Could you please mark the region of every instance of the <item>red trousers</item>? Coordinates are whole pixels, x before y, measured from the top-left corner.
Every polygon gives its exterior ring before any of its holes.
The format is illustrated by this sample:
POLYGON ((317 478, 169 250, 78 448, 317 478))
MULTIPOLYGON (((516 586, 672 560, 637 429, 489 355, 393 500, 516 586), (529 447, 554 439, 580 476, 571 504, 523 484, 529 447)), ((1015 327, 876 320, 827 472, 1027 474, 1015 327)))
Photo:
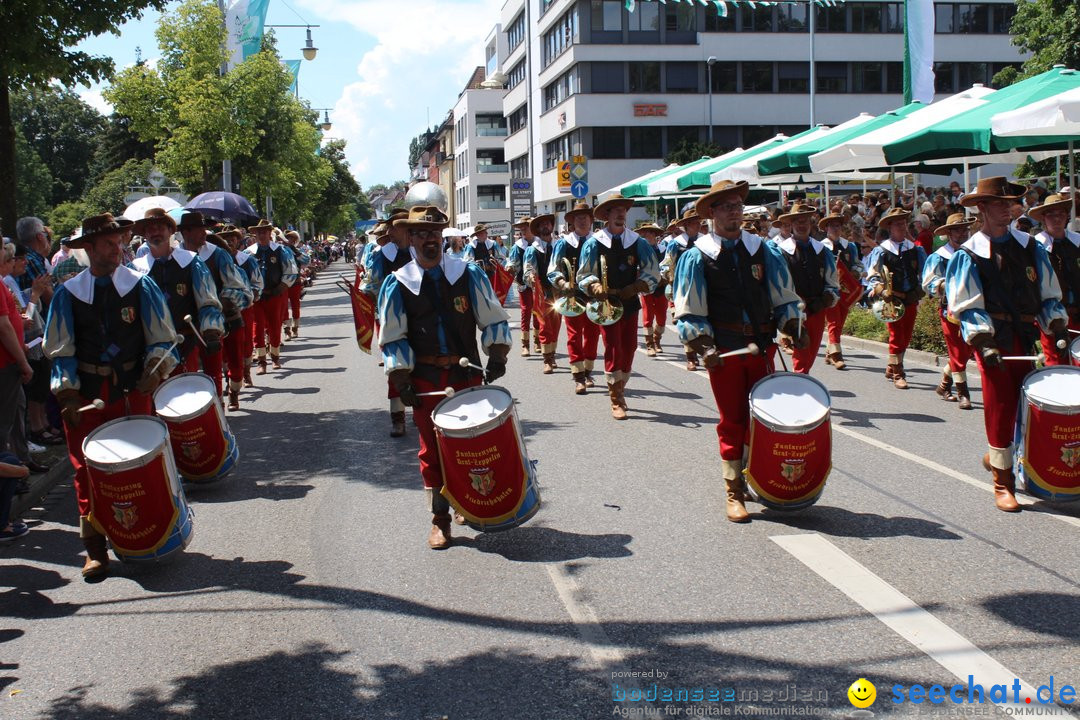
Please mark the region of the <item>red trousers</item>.
POLYGON ((742 355, 725 358, 722 366, 708 369, 709 379, 719 414, 717 429, 721 459, 726 460, 742 460, 743 448, 749 441, 750 416, 749 411, 749 393, 755 383, 773 372, 771 353, 764 353, 758 356, 742 355))
POLYGON ((665 326, 667 317, 668 301, 665 295, 646 294, 641 296, 643 315, 643 325, 646 329, 654 325, 661 328, 665 326))
POLYGON ((917 314, 918 304, 906 305, 904 314, 902 318, 888 325, 888 347, 890 355, 898 355, 906 351, 910 343, 917 314))
MULTIPOLYGON (((1067 362, 1062 362, 1059 356, 1059 350, 1056 346, 1056 341, 1054 337, 1046 334, 1040 330, 1040 340, 1042 351, 1046 358, 1045 365, 1050 366, 1060 365, 1073 363, 1070 354, 1070 358, 1067 362)), ((1075 321, 1069 323, 1069 328, 1075 330, 1080 330, 1080 321, 1075 321)), ((1070 333, 1066 341, 1070 343, 1080 336, 1075 334, 1070 333)), ((1070 348, 1067 347, 1064 354, 1069 355, 1070 348)))
POLYGON ((260 300, 254 304, 254 334, 253 343, 255 348, 262 348, 268 344, 272 347, 279 347, 281 343, 281 334, 284 308, 287 301, 287 295, 283 293, 275 297, 260 300))
POLYGON ((972 348, 963 339, 960 326, 941 317, 941 326, 946 344, 949 361, 949 370, 954 373, 966 371, 966 366, 972 355, 972 348))
POLYGON ((255 311, 253 306, 242 311, 241 315, 244 321, 244 326, 239 332, 241 343, 241 358, 250 360, 254 346, 255 311))
POLYGON ((844 325, 851 308, 851 305, 842 305, 839 301, 836 305, 824 311, 826 323, 828 343, 832 345, 839 345, 841 341, 841 337, 844 325))
POLYGON ((795 373, 809 374, 819 351, 825 327, 826 319, 825 310, 808 316, 804 323, 804 327, 809 337, 809 342, 806 348, 794 350, 792 357, 792 366, 795 373))
POLYGON ((601 327, 588 319, 587 315, 583 313, 579 316, 566 318, 567 338, 567 350, 571 367, 574 372, 585 372, 584 362, 596 360, 601 327))
POLYGON ((533 290, 530 288, 519 289, 520 313, 520 329, 523 334, 528 333, 530 329, 530 323, 539 334, 539 320, 533 313, 533 290))
POLYGON ((303 288, 302 280, 298 278, 294 285, 289 288, 288 293, 288 309, 291 309, 291 317, 298 320, 301 316, 300 313, 301 295, 303 288))
MULTIPOLYGON (((419 449, 418 456, 421 474, 425 488, 441 488, 443 484, 441 466, 432 417, 433 410, 445 397, 441 395, 421 397, 421 406, 413 409, 414 422, 418 430, 419 440, 419 449)), ((482 379, 478 374, 472 375, 470 381, 465 383, 449 383, 449 371, 442 371, 437 383, 430 383, 414 376, 413 384, 417 393, 423 393, 441 390, 448 386, 458 390, 482 384, 482 379)))
MULTIPOLYGON (((1033 362, 1007 361, 993 368, 987 368, 980 354, 974 353, 981 374, 985 427, 988 443, 992 447, 1002 449, 1010 447, 1014 439, 1014 431, 1020 391, 1024 378, 1033 368, 1033 362)), ((1022 347, 1020 342, 1014 340, 1011 346, 998 346, 1002 355, 1026 355, 1028 350, 1022 347)))
POLYGON ((620 321, 611 325, 599 327, 605 344, 604 359, 606 373, 611 374, 616 372, 630 374, 637 347, 637 330, 638 312, 626 312, 620 321))
MULTIPOLYGON (((91 409, 81 413, 81 421, 78 426, 72 426, 65 419, 64 426, 67 447, 71 464, 74 469, 74 484, 80 517, 89 515, 91 498, 90 483, 82 448, 85 438, 94 430, 110 420, 135 415, 154 415, 152 398, 137 391, 130 392, 126 398, 107 381, 102 387, 101 398, 107 403, 102 410, 91 409)), ((80 395, 80 402, 82 406, 88 405, 94 399, 80 395)))
POLYGON ((539 308, 534 307, 534 314, 538 316, 539 328, 537 332, 541 345, 545 352, 554 352, 554 347, 558 342, 559 333, 562 325, 562 316, 551 308, 549 301, 545 300, 544 305, 546 312, 541 312, 539 308))
MULTIPOLYGON (((222 341, 222 353, 224 358, 227 375, 229 382, 239 385, 243 380, 245 336, 250 344, 250 335, 247 326, 229 332, 222 341)), ((247 355, 250 356, 250 348, 247 355)))

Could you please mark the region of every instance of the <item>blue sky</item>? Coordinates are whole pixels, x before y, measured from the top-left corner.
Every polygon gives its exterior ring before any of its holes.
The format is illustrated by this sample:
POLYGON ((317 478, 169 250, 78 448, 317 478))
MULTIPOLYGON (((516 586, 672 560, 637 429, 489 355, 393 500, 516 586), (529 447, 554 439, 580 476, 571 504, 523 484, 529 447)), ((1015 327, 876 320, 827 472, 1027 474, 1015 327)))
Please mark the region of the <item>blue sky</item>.
MULTIPOLYGON (((267 24, 314 24, 322 26, 312 30, 314 43, 319 50, 316 60, 302 63, 299 78, 299 92, 313 107, 329 108, 333 127, 326 137, 345 138, 351 170, 364 187, 406 178, 409 139, 444 119, 476 66, 483 64, 483 41, 498 19, 502 0, 270 0, 267 24)), ((147 13, 142 19, 125 24, 120 36, 106 35, 86 40, 79 49, 113 58, 118 69, 134 63, 138 46, 144 59, 152 61, 158 54, 154 32, 159 14, 147 13)), ((305 38, 304 28, 276 29, 282 59, 300 58, 305 38)), ((74 88, 92 105, 107 113, 100 86, 74 88)))

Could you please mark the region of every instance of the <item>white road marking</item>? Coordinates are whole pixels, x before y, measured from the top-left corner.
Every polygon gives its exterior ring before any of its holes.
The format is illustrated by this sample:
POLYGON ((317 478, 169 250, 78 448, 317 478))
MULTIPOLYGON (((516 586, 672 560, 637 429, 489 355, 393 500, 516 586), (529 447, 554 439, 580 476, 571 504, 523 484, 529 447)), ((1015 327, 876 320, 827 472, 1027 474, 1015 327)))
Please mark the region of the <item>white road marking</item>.
MULTIPOLYGON (((969 674, 987 693, 993 684, 1006 685, 1012 698, 1012 686, 1018 675, 1002 665, 943 622, 914 602, 819 534, 812 533, 769 537, 777 544, 956 677, 966 686, 969 674)), ((1035 687, 1021 679, 1021 703, 997 706, 1016 708, 1039 708, 1042 715, 1072 717, 1059 706, 1037 704, 1035 687), (1025 698, 1032 698, 1031 704, 1024 704, 1025 698)), ((884 696, 883 687, 878 694, 884 696)))
POLYGON ((545 567, 560 599, 577 628, 579 635, 588 648, 595 662, 602 667, 611 667, 624 664, 626 659, 624 653, 614 645, 604 630, 597 616, 590 606, 582 599, 583 593, 573 576, 560 564, 547 564, 545 567))

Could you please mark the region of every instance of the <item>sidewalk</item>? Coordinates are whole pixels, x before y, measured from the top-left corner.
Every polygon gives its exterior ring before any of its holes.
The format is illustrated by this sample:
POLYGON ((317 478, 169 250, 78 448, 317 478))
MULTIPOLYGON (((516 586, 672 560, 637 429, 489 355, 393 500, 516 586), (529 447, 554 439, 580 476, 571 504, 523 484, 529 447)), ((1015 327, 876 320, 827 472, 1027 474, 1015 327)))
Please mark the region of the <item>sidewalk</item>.
POLYGON ((31 475, 29 479, 30 491, 22 495, 16 495, 13 501, 12 516, 17 518, 21 517, 30 509, 40 504, 43 498, 59 483, 73 478, 73 469, 68 458, 66 446, 62 445, 48 447, 45 453, 36 454, 36 459, 44 464, 50 465, 50 469, 46 473, 31 475))

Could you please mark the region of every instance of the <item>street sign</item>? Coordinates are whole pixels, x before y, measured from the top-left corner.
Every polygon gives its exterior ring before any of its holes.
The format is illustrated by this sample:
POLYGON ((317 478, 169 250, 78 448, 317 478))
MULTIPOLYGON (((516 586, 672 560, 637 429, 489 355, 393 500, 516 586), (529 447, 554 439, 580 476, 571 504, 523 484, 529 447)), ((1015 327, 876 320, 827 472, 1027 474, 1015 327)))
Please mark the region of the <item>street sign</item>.
POLYGON ((588 194, 588 185, 586 182, 575 180, 571 185, 570 191, 573 197, 578 199, 583 198, 588 194))
POLYGON ((571 173, 571 163, 567 161, 558 161, 558 190, 561 194, 569 191, 573 179, 571 173))
POLYGON ((584 156, 574 156, 571 163, 570 173, 573 181, 587 182, 587 158, 584 156))
POLYGON ((510 180, 510 191, 511 213, 514 220, 521 217, 527 216, 531 217, 533 213, 533 187, 531 178, 518 178, 510 180))

